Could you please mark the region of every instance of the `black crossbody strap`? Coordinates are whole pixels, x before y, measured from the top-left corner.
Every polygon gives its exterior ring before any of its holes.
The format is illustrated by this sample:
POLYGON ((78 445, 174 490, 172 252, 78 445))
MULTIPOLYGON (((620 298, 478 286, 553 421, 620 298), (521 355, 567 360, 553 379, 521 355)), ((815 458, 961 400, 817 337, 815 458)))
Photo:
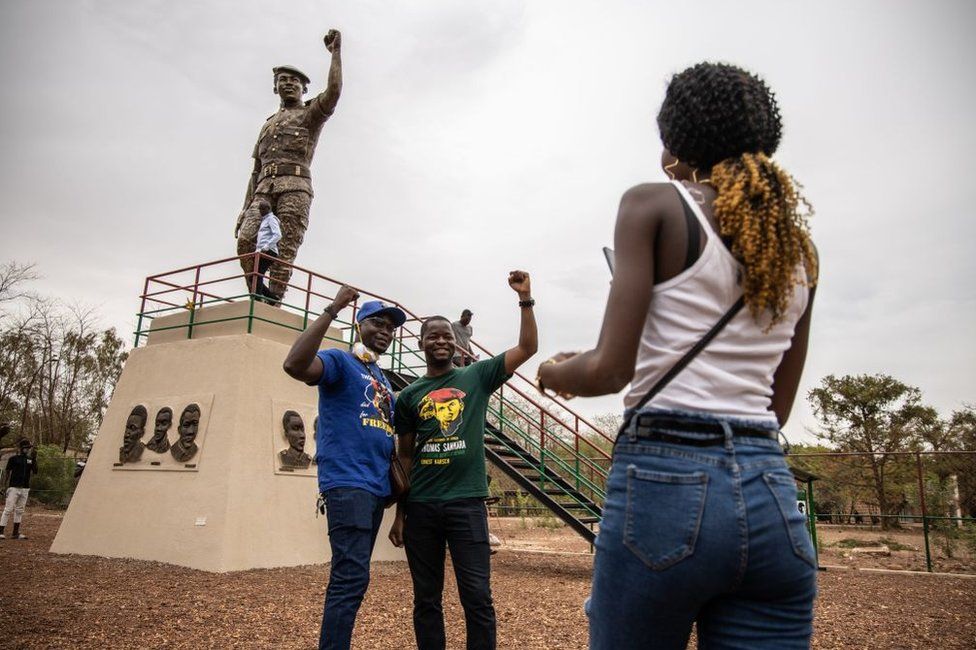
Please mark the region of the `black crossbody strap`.
POLYGON ((628 427, 632 414, 641 408, 662 390, 716 337, 744 306, 744 297, 740 297, 703 337, 690 349, 658 380, 638 403, 631 409, 631 415, 621 424, 620 433, 628 427))

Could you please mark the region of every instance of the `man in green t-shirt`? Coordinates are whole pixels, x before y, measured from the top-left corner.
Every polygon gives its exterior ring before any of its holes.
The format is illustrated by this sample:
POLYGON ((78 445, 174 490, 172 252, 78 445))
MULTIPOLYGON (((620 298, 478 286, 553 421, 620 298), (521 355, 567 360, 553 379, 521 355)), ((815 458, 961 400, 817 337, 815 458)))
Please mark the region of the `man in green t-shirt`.
POLYGON ((395 428, 399 439, 398 454, 402 465, 410 470, 411 489, 406 503, 399 503, 389 539, 397 546, 405 546, 414 589, 413 624, 419 650, 444 650, 446 643, 442 606, 445 548, 450 548, 461 604, 465 612, 468 649, 495 649, 496 625, 490 586, 490 551, 485 499, 488 495, 484 443, 486 413, 490 395, 537 351, 538 341, 529 274, 521 271, 510 272, 507 282, 518 295, 521 320, 518 344, 501 355, 460 368, 452 363, 457 348, 450 319, 440 316, 429 317, 421 327, 420 344, 426 359, 427 373, 399 393, 395 410, 395 428))

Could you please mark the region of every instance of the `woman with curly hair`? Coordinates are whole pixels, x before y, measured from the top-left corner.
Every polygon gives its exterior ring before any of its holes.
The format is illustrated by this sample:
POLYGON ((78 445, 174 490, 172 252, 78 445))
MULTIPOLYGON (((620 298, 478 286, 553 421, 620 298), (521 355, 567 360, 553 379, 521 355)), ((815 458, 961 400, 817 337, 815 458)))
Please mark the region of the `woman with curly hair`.
POLYGON ((796 501, 796 487, 777 438, 793 404, 805 358, 818 260, 805 222, 810 210, 792 178, 771 159, 781 138, 781 121, 774 95, 760 78, 732 65, 701 63, 673 76, 657 119, 665 149, 661 163, 673 182, 639 185, 624 193, 616 222, 614 276, 597 348, 580 354, 558 354, 540 367, 539 386, 567 395, 595 396, 617 392, 632 384, 625 398, 625 422, 616 441, 597 547, 591 596, 587 603, 591 649, 684 648, 695 622, 700 647, 807 648, 810 642, 816 571, 815 553, 796 501), (696 352, 685 366, 677 363, 694 348, 696 352))

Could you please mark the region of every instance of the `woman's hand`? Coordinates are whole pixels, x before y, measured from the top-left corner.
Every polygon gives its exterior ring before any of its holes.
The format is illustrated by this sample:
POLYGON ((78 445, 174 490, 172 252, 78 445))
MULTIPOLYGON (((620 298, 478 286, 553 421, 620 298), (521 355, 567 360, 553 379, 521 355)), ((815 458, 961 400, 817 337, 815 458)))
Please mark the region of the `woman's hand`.
MULTIPOLYGON (((543 362, 539 367, 536 377, 536 385, 540 392, 546 395, 547 386, 554 376, 554 373, 558 373, 558 364, 578 356, 581 352, 575 351, 573 352, 559 352, 543 362)), ((556 390, 555 394, 563 399, 573 399, 574 395, 556 390)))

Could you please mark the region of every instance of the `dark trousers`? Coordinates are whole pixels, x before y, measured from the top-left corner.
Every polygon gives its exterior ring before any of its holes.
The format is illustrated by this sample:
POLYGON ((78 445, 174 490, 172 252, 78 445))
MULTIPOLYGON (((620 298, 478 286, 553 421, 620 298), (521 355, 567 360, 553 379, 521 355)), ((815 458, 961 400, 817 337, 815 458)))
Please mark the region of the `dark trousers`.
POLYGON ((279 256, 271 250, 265 250, 260 252, 268 257, 263 256, 259 259, 258 266, 258 272, 256 280, 256 286, 255 293, 266 298, 274 299, 278 298, 264 285, 264 278, 265 274, 279 256))
POLYGON ((384 511, 384 500, 364 490, 356 488, 335 488, 325 492, 329 538, 332 553, 330 577, 326 593, 319 645, 320 650, 349 650, 356 616, 369 583, 370 559, 384 511))
POLYGON ((445 547, 450 549, 460 600, 465 616, 468 650, 494 649, 496 645, 496 622, 490 586, 490 548, 488 542, 487 512, 483 498, 470 498, 443 502, 425 503, 409 502, 406 507, 404 534, 405 548, 414 588, 414 629, 419 650, 444 650, 446 643, 442 602, 445 562, 445 547))

